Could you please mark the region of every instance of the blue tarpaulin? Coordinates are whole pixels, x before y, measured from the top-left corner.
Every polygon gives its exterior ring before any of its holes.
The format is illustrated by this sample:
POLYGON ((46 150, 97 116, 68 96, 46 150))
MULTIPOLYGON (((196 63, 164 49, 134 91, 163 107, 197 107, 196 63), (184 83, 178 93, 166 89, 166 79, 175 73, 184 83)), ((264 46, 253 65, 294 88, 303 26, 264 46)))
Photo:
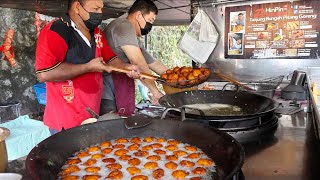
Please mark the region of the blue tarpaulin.
POLYGON ((14 160, 27 155, 32 149, 34 147, 40 142, 50 136, 50 133, 48 127, 43 124, 43 122, 36 120, 30 119, 27 115, 25 116, 21 116, 14 120, 10 121, 6 123, 0 124, 0 127, 4 127, 10 130, 10 135, 6 140, 6 144, 8 156, 8 160, 14 160))

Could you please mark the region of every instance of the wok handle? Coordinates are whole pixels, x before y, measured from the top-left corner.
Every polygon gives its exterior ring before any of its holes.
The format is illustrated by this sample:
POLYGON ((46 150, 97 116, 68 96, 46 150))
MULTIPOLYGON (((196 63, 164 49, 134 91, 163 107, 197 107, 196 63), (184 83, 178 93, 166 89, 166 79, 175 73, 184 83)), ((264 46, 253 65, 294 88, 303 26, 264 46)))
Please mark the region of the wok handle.
POLYGON ((185 115, 186 109, 196 110, 199 111, 200 114, 205 120, 206 116, 205 118, 205 114, 201 109, 195 108, 191 108, 186 106, 182 106, 181 109, 182 109, 181 113, 182 111, 181 115, 185 120, 185 115))
MULTIPOLYGON (((131 70, 124 68, 118 68, 113 66, 109 66, 112 70, 113 71, 117 72, 124 73, 126 74, 131 72, 131 70)), ((140 77, 153 80, 157 80, 159 77, 151 75, 151 74, 140 72, 140 77)))
POLYGON ((165 119, 166 116, 169 111, 175 111, 180 112, 182 111, 178 108, 167 108, 163 113, 161 117, 161 119, 165 119))

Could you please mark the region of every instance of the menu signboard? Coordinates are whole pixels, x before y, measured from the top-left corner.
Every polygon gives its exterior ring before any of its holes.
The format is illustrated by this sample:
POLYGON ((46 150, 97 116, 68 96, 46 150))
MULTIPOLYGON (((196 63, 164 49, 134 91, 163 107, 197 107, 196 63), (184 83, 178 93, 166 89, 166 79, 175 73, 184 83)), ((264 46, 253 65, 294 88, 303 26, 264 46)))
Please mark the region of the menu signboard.
POLYGON ((261 4, 233 7, 226 7, 225 34, 225 58, 232 58, 243 59, 254 58, 303 58, 314 59, 318 58, 320 42, 319 31, 320 33, 320 1, 316 0, 308 0, 303 1, 297 1, 261 4))

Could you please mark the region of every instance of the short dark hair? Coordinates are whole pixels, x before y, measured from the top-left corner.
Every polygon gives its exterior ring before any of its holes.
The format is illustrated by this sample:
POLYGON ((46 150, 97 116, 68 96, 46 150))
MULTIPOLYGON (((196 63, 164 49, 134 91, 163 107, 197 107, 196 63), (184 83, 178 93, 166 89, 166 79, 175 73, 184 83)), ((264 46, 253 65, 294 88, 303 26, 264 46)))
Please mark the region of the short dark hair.
POLYGON ((78 2, 83 5, 83 4, 85 0, 68 0, 68 10, 70 10, 72 5, 74 2, 78 2))
POLYGON ((243 13, 239 13, 238 16, 243 15, 245 15, 243 13))
POLYGON ((154 4, 152 0, 136 0, 131 7, 128 12, 128 14, 130 14, 134 13, 138 11, 141 11, 143 15, 144 14, 149 14, 151 12, 155 13, 157 16, 158 12, 158 9, 156 5, 154 4))

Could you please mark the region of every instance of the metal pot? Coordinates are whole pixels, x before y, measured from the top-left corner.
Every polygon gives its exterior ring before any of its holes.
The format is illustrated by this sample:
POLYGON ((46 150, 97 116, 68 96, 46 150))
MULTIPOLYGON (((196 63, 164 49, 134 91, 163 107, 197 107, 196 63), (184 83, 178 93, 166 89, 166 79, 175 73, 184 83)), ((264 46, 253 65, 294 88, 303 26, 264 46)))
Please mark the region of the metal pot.
POLYGON ((240 171, 244 161, 244 151, 240 144, 233 138, 229 135, 212 127, 198 123, 192 122, 184 122, 167 119, 166 120, 152 119, 152 123, 150 125, 140 128, 130 130, 125 127, 123 118, 117 120, 103 121, 74 128, 63 131, 48 138, 37 145, 29 154, 26 161, 26 165, 27 171, 33 180, 44 179, 56 179, 61 167, 72 154, 91 145, 99 143, 103 141, 120 138, 143 137, 149 136, 180 140, 182 142, 190 144, 200 148, 211 158, 215 161, 216 165, 217 173, 213 173, 213 179, 230 179, 240 171))
POLYGON ((10 134, 10 131, 8 129, 0 127, 0 173, 1 173, 5 172, 6 166, 7 168, 8 159, 6 147, 5 140, 10 134))
POLYGON ((229 89, 237 91, 240 89, 240 91, 245 91, 250 92, 252 93, 261 95, 272 99, 275 93, 275 91, 277 87, 275 87, 272 85, 264 83, 256 83, 244 84, 248 87, 252 89, 251 91, 247 90, 246 90, 231 83, 227 83, 223 88, 223 90, 229 89))

